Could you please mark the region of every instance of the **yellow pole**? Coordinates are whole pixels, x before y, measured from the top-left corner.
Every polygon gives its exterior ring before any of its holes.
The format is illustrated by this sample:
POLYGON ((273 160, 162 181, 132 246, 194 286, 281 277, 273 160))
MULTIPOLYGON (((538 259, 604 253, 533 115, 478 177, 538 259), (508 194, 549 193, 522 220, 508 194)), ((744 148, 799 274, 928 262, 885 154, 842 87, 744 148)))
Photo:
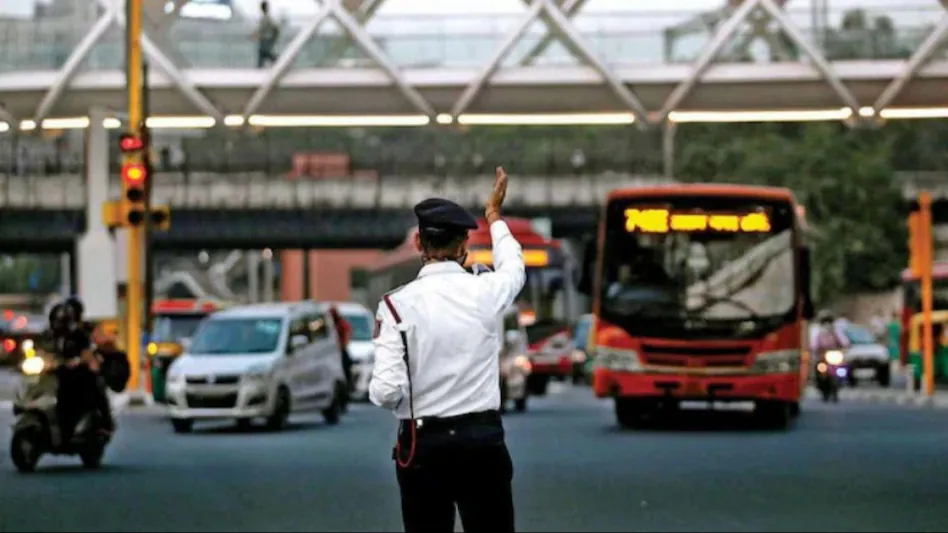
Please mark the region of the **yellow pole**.
MULTIPOLYGON (((134 391, 139 389, 141 369, 141 340, 143 292, 142 279, 143 230, 141 226, 130 226, 128 230, 128 257, 126 326, 127 350, 130 366, 129 390, 134 391)), ((143 89, 142 84, 143 62, 141 43, 142 23, 142 0, 127 0, 127 81, 128 117, 130 133, 137 137, 141 137, 143 121, 143 89)), ((129 162, 140 163, 138 154, 129 156, 129 162)))
POLYGON ((919 221, 920 247, 921 290, 923 321, 923 354, 924 386, 925 394, 931 397, 934 393, 934 345, 932 321, 932 296, 933 288, 932 271, 933 267, 931 221, 931 207, 932 199, 930 193, 922 192, 919 196, 919 221))

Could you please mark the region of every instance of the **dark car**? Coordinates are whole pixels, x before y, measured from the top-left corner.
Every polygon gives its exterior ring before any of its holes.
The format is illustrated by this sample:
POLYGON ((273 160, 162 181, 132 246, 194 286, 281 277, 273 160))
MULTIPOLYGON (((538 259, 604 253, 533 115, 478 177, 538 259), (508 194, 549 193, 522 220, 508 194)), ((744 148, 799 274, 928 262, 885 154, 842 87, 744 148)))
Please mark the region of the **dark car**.
POLYGON ((35 350, 35 344, 46 328, 46 317, 41 315, 25 314, 15 314, 11 319, 0 325, 0 365, 18 365, 25 356, 35 350))

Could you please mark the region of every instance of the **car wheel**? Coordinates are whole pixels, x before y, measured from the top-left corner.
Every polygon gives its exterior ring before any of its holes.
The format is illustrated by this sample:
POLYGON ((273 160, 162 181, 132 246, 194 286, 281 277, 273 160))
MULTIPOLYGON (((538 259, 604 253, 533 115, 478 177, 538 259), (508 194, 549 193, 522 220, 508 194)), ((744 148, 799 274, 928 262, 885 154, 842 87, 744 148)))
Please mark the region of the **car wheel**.
POLYGON ((278 389, 273 412, 267 419, 266 424, 268 429, 275 431, 282 429, 285 426, 291 411, 291 403, 289 391, 282 386, 278 389))
POLYGON ((884 388, 889 388, 891 380, 891 375, 890 366, 887 361, 883 363, 881 363, 876 372, 876 379, 879 385, 884 388))
POLYGON ((175 433, 190 433, 193 428, 193 420, 189 419, 179 419, 175 418, 177 419, 172 419, 172 426, 175 433))

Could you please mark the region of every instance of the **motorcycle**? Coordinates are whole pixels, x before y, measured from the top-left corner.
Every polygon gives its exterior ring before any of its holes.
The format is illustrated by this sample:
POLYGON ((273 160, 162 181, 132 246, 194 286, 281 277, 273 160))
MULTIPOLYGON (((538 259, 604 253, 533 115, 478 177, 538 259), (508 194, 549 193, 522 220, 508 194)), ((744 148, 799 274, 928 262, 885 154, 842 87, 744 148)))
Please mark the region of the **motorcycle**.
POLYGON ((839 350, 827 350, 817 363, 816 384, 824 402, 839 402, 839 391, 848 375, 848 370, 844 365, 844 359, 843 352, 839 350))
POLYGON ((10 452, 12 461, 19 472, 24 473, 33 472, 43 454, 79 456, 84 467, 94 469, 100 466, 106 448, 111 439, 109 433, 105 431, 105 415, 97 410, 85 413, 78 419, 69 439, 65 434, 63 425, 59 419, 57 407, 57 397, 59 382, 57 371, 61 363, 49 356, 38 354, 25 360, 19 365, 24 379, 13 406, 15 420, 10 452))

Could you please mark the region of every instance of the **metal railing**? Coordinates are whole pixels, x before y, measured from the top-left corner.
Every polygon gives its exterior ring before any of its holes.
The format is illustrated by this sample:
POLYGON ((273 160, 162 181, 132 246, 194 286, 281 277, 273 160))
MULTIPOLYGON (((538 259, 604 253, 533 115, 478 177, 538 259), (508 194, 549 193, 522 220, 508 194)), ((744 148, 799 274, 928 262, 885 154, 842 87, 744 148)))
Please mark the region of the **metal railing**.
MULTIPOLYGON (((194 174, 187 177, 176 173, 155 174, 153 185, 153 203, 169 204, 174 208, 203 209, 319 209, 384 208, 409 209, 418 202, 432 196, 446 197, 469 206, 478 206, 483 202, 493 183, 493 176, 451 177, 411 176, 393 176, 377 178, 302 179, 291 181, 254 173, 236 175, 194 174)), ((610 173, 596 176, 566 176, 554 177, 520 176, 512 178, 506 204, 512 206, 541 207, 585 207, 599 205, 608 192, 616 188, 662 183, 668 181, 660 177, 610 173)), ((85 185, 82 175, 61 175, 44 177, 0 177, 0 208, 59 209, 84 209, 86 200, 85 185)), ((121 187, 117 176, 112 176, 110 197, 119 199, 121 187)))
MULTIPOLYGON (((476 67, 484 65, 521 15, 513 14, 409 17, 377 16, 366 25, 369 34, 398 66, 405 68, 476 67)), ((624 12, 610 13, 580 13, 572 19, 575 26, 605 63, 615 66, 642 64, 692 62, 711 38, 710 32, 674 36, 676 27, 700 14, 695 11, 624 12)), ((934 1, 926 3, 865 3, 863 9, 869 28, 812 28, 810 9, 790 7, 786 12, 803 33, 820 46, 828 59, 888 59, 909 57, 944 12, 934 1), (888 17, 894 26, 881 28, 872 24, 878 17, 888 17)), ((0 21, 0 72, 59 69, 90 27, 67 20, 0 21)), ((185 68, 256 68, 256 44, 250 37, 253 28, 245 24, 204 24, 196 31, 195 21, 178 21, 163 40, 174 44, 185 68)), ((296 60, 297 67, 374 67, 338 28, 326 28, 309 42, 296 60)), ((84 67, 90 70, 121 69, 124 43, 120 30, 110 29, 91 53, 84 67)), ((509 55, 506 65, 519 64, 548 33, 544 24, 537 22, 509 55)), ((540 64, 580 64, 563 47, 551 46, 536 62, 540 64)), ((753 46, 747 57, 730 57, 732 61, 781 60, 753 46)), ((288 25, 278 47, 286 46, 300 28, 288 25)), ((838 22, 851 6, 833 8, 829 20, 838 22)))

